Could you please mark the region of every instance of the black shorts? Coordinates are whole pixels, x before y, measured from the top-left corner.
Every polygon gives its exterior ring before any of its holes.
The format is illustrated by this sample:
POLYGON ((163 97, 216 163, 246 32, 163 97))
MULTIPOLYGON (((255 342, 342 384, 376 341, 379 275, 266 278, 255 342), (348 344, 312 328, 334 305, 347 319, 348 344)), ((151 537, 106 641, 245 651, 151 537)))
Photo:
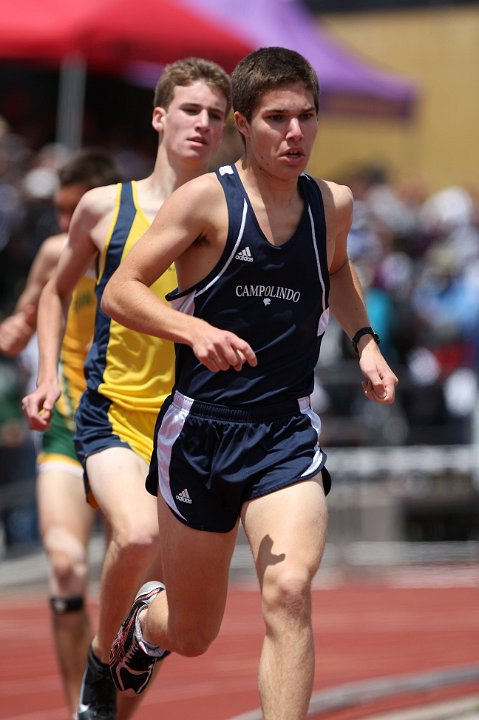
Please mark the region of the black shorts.
POLYGON ((193 400, 176 391, 163 405, 155 429, 155 445, 146 486, 151 494, 158 495, 158 486, 163 498, 177 518, 192 528, 216 532, 228 532, 233 528, 245 502, 313 477, 321 471, 326 495, 331 487, 330 477, 325 467, 326 456, 319 446, 320 419, 310 408, 309 397, 272 406, 232 408, 193 400))

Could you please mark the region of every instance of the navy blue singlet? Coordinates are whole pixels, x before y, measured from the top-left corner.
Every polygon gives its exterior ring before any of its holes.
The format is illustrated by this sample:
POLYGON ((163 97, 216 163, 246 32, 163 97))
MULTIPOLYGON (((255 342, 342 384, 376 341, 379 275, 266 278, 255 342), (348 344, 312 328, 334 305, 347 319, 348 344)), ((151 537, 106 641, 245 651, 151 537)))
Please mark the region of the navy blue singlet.
POLYGON ((276 403, 309 395, 313 390, 315 366, 318 360, 322 338, 328 323, 329 311, 328 301, 329 281, 327 266, 326 231, 323 201, 317 183, 305 173, 298 180, 300 192, 304 200, 304 209, 298 226, 290 239, 280 246, 274 246, 264 236, 235 167, 228 165, 218 169, 216 175, 224 190, 228 209, 229 225, 227 241, 219 262, 205 278, 193 287, 181 292, 175 290, 166 296, 177 310, 200 317, 213 325, 233 332, 250 344, 257 356, 258 363, 255 368, 245 364, 240 372, 231 370, 213 373, 199 362, 189 346, 180 343, 176 347, 176 387, 183 395, 206 402, 230 406, 276 403))

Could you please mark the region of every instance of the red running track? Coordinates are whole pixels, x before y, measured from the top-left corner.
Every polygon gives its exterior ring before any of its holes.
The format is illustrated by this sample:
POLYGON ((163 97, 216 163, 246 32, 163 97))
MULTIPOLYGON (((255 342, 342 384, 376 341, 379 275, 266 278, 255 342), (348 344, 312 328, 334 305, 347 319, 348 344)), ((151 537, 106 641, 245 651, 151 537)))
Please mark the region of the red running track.
MULTIPOLYGON (((406 581, 344 583, 331 587, 320 587, 314 591, 314 626, 317 654, 314 691, 360 680, 465 666, 479 663, 479 590, 477 570, 454 583, 454 569, 437 576, 437 583, 429 577, 428 587, 407 587, 406 581)), ((231 588, 221 634, 205 656, 192 659, 170 656, 148 692, 136 717, 143 720, 225 720, 258 707, 256 672, 263 631, 258 594, 252 585, 235 583, 231 588)), ((5 594, 0 600, 0 628, 2 663, 0 678, 0 720, 68 720, 57 670, 50 633, 48 608, 40 589, 5 594)), ((347 720, 364 716, 365 708, 354 708, 322 715, 331 720, 347 720)), ((452 688, 446 693, 448 697, 467 692, 479 692, 479 682, 463 688, 452 688)), ((375 707, 401 707, 412 699, 400 699, 379 703, 375 707)), ((418 701, 435 700, 442 693, 438 691, 418 701)))

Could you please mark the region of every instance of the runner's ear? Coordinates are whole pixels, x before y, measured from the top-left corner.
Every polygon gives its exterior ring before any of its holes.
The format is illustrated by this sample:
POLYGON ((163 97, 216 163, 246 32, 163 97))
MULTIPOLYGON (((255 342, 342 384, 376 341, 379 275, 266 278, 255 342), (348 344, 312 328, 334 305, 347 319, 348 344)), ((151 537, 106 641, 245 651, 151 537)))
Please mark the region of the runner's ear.
POLYGON ((238 111, 234 111, 234 121, 237 128, 240 133, 246 137, 250 137, 250 129, 249 124, 245 116, 238 111))

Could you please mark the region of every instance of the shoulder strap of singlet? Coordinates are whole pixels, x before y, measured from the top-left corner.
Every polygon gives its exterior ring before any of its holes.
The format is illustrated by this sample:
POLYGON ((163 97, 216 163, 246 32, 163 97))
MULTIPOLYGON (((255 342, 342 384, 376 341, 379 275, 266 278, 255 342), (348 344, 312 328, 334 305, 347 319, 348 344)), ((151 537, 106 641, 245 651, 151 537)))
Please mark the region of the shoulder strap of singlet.
POLYGON ((241 234, 248 205, 248 201, 242 184, 237 174, 236 168, 232 165, 227 165, 221 167, 216 170, 216 174, 219 181, 223 188, 228 211, 228 235, 226 248, 231 247, 236 243, 241 234))
POLYGON ((306 173, 302 173, 299 179, 300 184, 303 195, 306 201, 309 205, 313 214, 317 228, 322 237, 326 238, 326 226, 324 204, 321 191, 315 179, 306 173))
POLYGON ((327 258, 327 235, 324 203, 321 191, 315 179, 306 173, 302 173, 299 179, 304 198, 309 207, 314 225, 316 244, 318 249, 322 275, 326 280, 329 276, 327 258))
POLYGON ((121 183, 119 208, 115 224, 112 230, 110 239, 104 260, 104 269, 98 286, 98 290, 101 294, 104 287, 119 264, 121 259, 125 244, 131 229, 134 219, 136 213, 136 209, 133 196, 132 182, 121 183))
POLYGON ((208 290, 212 281, 216 281, 218 276, 230 262, 241 240, 245 222, 247 205, 243 189, 234 167, 229 165, 216 169, 215 173, 224 193, 228 212, 228 231, 224 249, 221 256, 216 264, 206 276, 195 285, 182 291, 174 291, 166 296, 167 300, 177 299, 185 296, 194 291, 197 295, 208 290))
POLYGON ((123 246, 126 237, 128 237, 136 211, 133 194, 132 182, 122 183, 121 189, 120 204, 115 226, 112 233, 112 238, 110 243, 115 245, 120 242, 123 246))

